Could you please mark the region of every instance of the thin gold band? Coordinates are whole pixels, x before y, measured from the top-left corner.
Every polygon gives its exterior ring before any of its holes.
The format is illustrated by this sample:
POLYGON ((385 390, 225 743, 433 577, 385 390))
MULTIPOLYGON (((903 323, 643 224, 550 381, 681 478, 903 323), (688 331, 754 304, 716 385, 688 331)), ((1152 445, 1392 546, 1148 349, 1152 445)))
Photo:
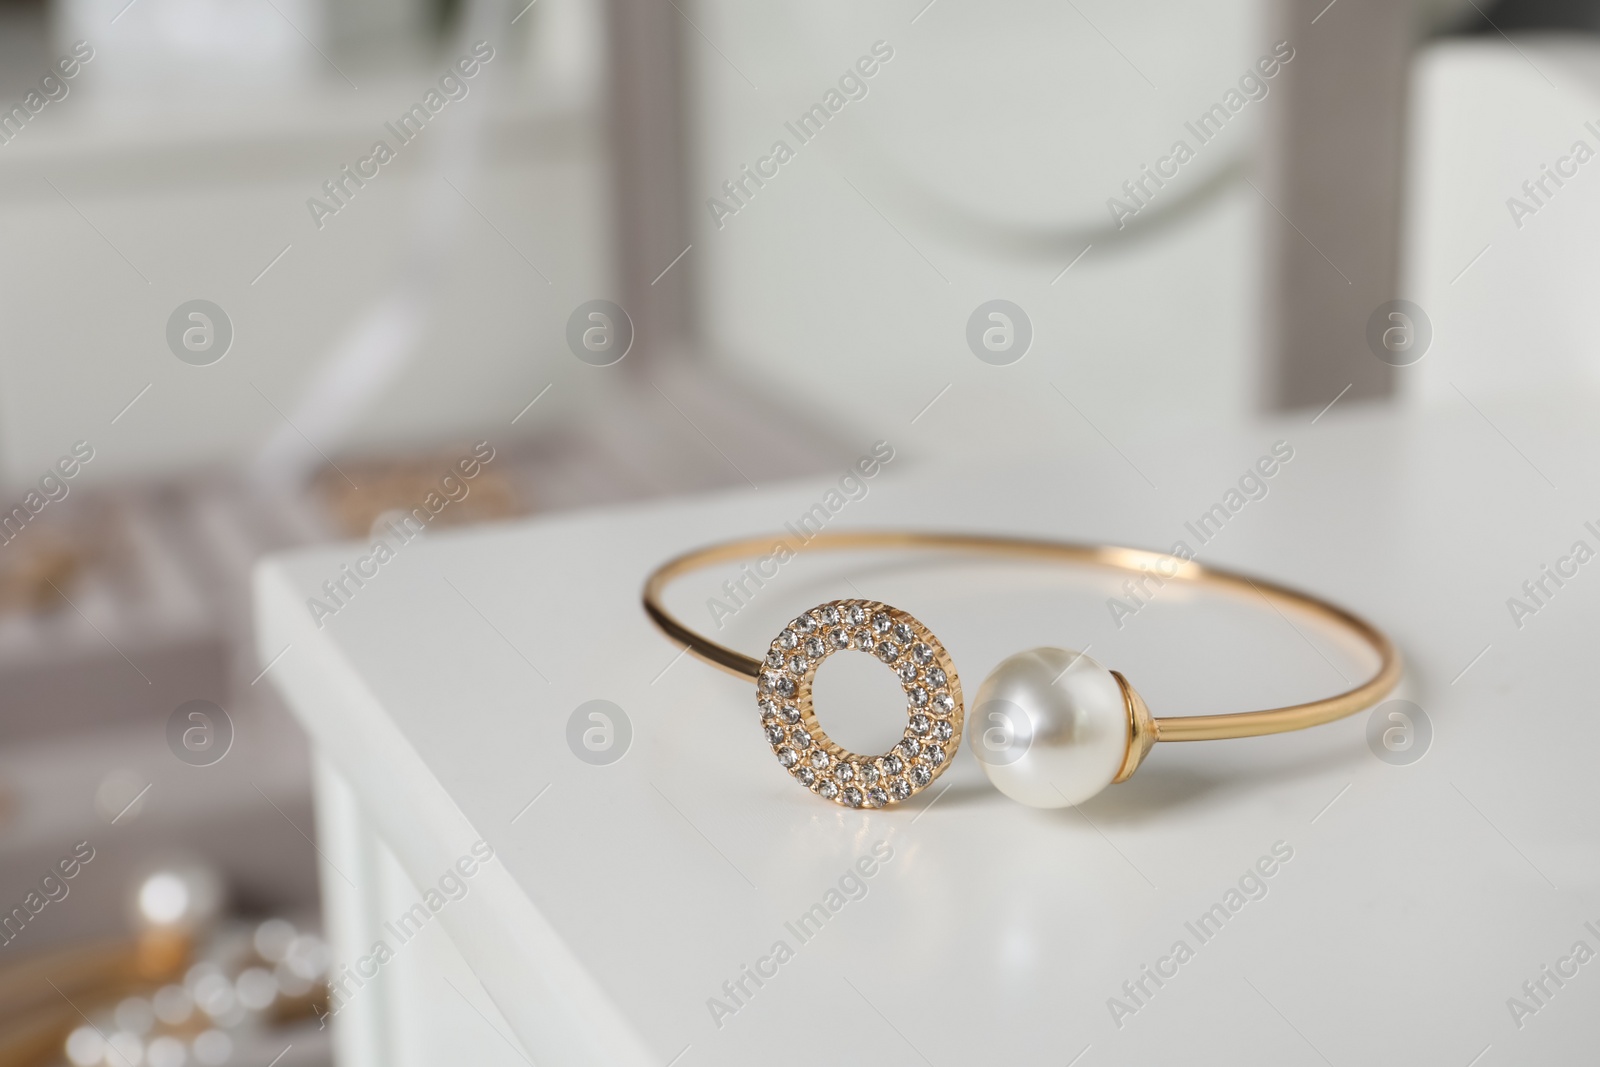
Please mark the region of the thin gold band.
POLYGON ((643 606, 656 625, 699 659, 739 676, 759 678, 762 661, 718 643, 690 629, 667 612, 660 602, 663 589, 675 578, 710 565, 769 552, 777 544, 784 543, 793 551, 903 548, 971 552, 992 556, 1065 561, 1139 573, 1152 569, 1162 579, 1204 583, 1257 593, 1275 608, 1287 604, 1339 625, 1362 639, 1380 658, 1379 670, 1367 681, 1335 696, 1281 708, 1222 714, 1154 718, 1155 741, 1193 741, 1254 736, 1297 730, 1333 721, 1373 706, 1394 687, 1403 672, 1400 657, 1388 637, 1364 619, 1316 597, 1268 581, 1143 549, 987 536, 891 530, 821 531, 797 550, 787 538, 751 537, 705 547, 669 560, 648 577, 643 594, 643 606))

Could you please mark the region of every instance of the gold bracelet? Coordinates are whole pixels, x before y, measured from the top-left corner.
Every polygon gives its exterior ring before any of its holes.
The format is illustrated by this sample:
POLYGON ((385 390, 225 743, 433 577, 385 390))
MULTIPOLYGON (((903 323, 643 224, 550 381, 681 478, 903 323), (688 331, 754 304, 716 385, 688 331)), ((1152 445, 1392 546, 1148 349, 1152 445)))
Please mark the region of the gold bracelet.
MULTIPOLYGON (((1156 741, 1197 741, 1278 733, 1323 724, 1371 707, 1392 690, 1403 672, 1400 658, 1388 637, 1368 622, 1324 600, 1283 586, 1150 550, 987 536, 887 530, 818 532, 802 550, 899 549, 950 550, 994 556, 1072 562, 1254 592, 1274 607, 1296 607, 1350 631, 1371 647, 1381 660, 1375 675, 1357 687, 1322 700, 1260 711, 1154 718, 1128 680, 1076 651, 1036 648, 1007 658, 984 680, 976 695, 977 718, 985 727, 971 745, 988 777, 1001 792, 1032 807, 1074 806, 1132 775, 1156 741)), ((644 609, 659 628, 695 656, 730 673, 756 679, 763 730, 780 764, 813 793, 846 807, 885 807, 905 800, 925 788, 947 768, 958 750, 963 728, 962 690, 953 663, 939 640, 914 616, 884 603, 857 599, 828 601, 796 617, 772 640, 764 661, 719 644, 676 620, 661 604, 661 593, 673 579, 706 566, 795 547, 784 538, 755 537, 705 547, 670 560, 648 577, 643 594, 644 609), (870 653, 894 669, 906 695, 908 722, 902 739, 884 755, 864 756, 839 747, 818 725, 811 696, 817 668, 829 655, 846 649, 870 653)))

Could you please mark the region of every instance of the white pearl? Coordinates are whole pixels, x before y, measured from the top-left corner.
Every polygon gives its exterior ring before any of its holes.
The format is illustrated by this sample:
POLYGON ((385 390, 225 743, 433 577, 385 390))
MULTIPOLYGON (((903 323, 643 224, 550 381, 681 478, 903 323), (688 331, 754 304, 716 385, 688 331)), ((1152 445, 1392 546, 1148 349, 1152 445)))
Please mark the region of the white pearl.
POLYGON ((1122 688, 1110 671, 1078 652, 1054 648, 1039 648, 1014 655, 1001 662, 979 687, 973 705, 973 717, 967 731, 973 749, 991 782, 1008 797, 1032 807, 1054 808, 1078 805, 1112 783, 1124 763, 1130 740, 1129 719, 1122 688))

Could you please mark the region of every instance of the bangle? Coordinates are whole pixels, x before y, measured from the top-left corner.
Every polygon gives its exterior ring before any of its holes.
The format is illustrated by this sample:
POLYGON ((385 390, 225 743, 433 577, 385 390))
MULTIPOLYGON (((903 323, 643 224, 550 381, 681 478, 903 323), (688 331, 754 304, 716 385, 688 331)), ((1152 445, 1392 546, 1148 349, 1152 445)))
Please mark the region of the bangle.
MULTIPOLYGON (((1104 567, 1257 594, 1275 608, 1297 608, 1354 634, 1377 654, 1380 666, 1368 681, 1339 694, 1306 703, 1257 711, 1156 718, 1124 676, 1068 649, 1038 648, 1011 656, 1000 663, 976 691, 975 714, 982 732, 973 732, 971 746, 992 783, 1003 793, 1031 807, 1073 806, 1130 777, 1157 741, 1196 741, 1272 734, 1323 724, 1371 707, 1392 689, 1401 676, 1401 661, 1389 637, 1359 617, 1316 597, 1270 582, 1145 549, 999 537, 891 530, 821 531, 805 543, 804 550, 916 549, 953 551, 1104 567)), ((646 581, 642 604, 655 625, 695 656, 730 673, 755 679, 763 731, 780 764, 799 782, 822 798, 850 807, 885 807, 909 799, 946 770, 961 744, 964 711, 961 685, 948 652, 926 626, 905 611, 876 601, 857 599, 828 601, 797 616, 773 640, 762 660, 712 641, 675 619, 661 604, 661 592, 674 578, 702 568, 771 551, 776 539, 757 537, 716 544, 681 555, 659 566, 646 581), (811 692, 817 668, 830 654, 848 649, 873 655, 895 671, 908 702, 904 736, 887 753, 869 757, 836 745, 817 723, 811 692)))

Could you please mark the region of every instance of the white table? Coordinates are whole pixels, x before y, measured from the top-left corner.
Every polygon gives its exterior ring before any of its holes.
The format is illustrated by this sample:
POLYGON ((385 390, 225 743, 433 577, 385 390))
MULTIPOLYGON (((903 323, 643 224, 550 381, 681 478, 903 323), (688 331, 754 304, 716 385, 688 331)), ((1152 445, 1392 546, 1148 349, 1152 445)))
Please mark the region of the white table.
MULTIPOLYGON (((268 560, 257 573, 259 652, 287 697, 318 749, 324 882, 340 950, 357 958, 480 838, 496 853, 334 1020, 347 1065, 458 1062, 634 1065, 764 1064, 1537 1063, 1578 1062, 1600 1036, 1600 961, 1586 963, 1517 1027, 1506 1002, 1581 939, 1600 952, 1600 721, 1594 713, 1600 561, 1588 563, 1517 629, 1505 601, 1580 538, 1600 549, 1592 396, 1401 415, 1357 408, 1181 441, 1104 450, 1050 466, 999 456, 959 473, 895 463, 832 523, 980 529, 1166 547, 1280 439, 1295 455, 1199 556, 1307 587, 1364 613, 1394 633, 1411 666, 1402 696, 1422 706, 1433 727, 1431 750, 1409 766, 1380 761, 1366 743, 1367 715, 1286 737, 1158 747, 1136 777, 1075 811, 1024 810, 991 790, 968 750, 936 786, 899 810, 847 812, 806 794, 778 768, 758 730, 752 686, 679 654, 638 608, 641 580, 661 558, 707 541, 782 526, 820 498, 825 484, 779 487, 429 537, 406 546, 319 631, 304 603, 358 548, 316 550, 268 560), (595 698, 625 708, 634 736, 620 761, 596 766, 576 758, 565 740, 569 715, 595 698), (1275 847, 1293 856, 1204 944, 1189 927, 1275 847), (893 853, 815 935, 803 940, 789 927, 873 850, 893 853), (707 1003, 782 940, 794 953, 720 1025, 707 1003), (1194 955, 1135 1002, 1124 990, 1183 939, 1194 955)), ((1117 631, 1102 578, 1007 566, 818 557, 797 562, 729 623, 724 638, 759 651, 789 616, 824 599, 864 594, 911 610, 945 641, 970 694, 1004 654, 1043 643, 1082 648, 1131 677, 1158 715, 1285 703, 1333 690, 1362 663, 1310 625, 1254 604, 1168 590, 1117 631)), ((719 573, 703 588, 688 580, 677 606, 698 620, 719 573)), ((840 730, 869 731, 854 705, 839 711, 840 730)), ((888 671, 861 675, 872 694, 890 692, 888 671)))

